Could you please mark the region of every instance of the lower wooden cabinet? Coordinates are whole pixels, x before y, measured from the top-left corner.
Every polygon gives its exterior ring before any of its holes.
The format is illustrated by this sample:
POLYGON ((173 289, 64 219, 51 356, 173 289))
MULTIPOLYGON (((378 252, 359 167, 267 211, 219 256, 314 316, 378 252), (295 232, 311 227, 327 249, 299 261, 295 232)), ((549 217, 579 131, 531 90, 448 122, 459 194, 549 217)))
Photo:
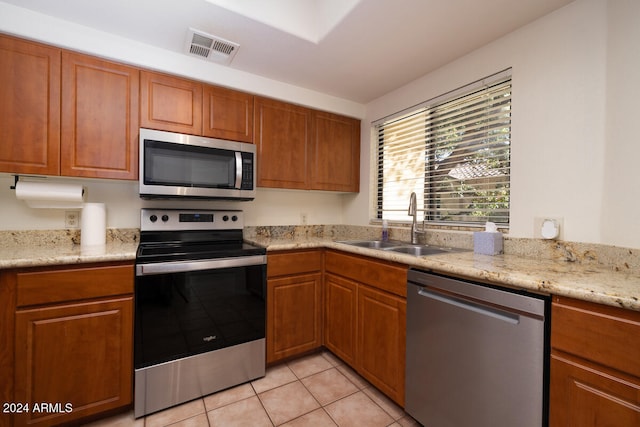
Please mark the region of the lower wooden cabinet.
POLYGON ((129 404, 132 400, 131 376, 132 372, 132 346, 133 297, 18 311, 16 315, 16 354, 14 402, 26 402, 31 406, 28 412, 16 415, 15 425, 30 425, 49 426, 95 414, 129 404))
POLYGON ((552 309, 552 327, 550 379, 550 427, 603 427, 607 426, 630 427, 640 426, 640 313, 561 297, 554 297, 552 309))
POLYGON ((399 405, 404 407, 406 325, 406 282, 407 266, 374 260, 364 257, 328 250, 325 256, 325 309, 324 334, 325 346, 353 368, 360 374, 399 405))
POLYGON ((356 320, 357 312, 357 297, 358 283, 338 276, 330 273, 325 274, 324 329, 324 343, 327 348, 349 365, 355 366, 356 360, 356 342, 357 324, 356 320))
POLYGON ((134 275, 132 263, 101 264, 8 270, 0 272, 2 307, 0 314, 5 319, 11 314, 12 322, 1 324, 0 340, 11 350, 11 354, 2 351, 2 371, 0 377, 3 381, 2 395, 6 402, 28 405, 28 409, 8 417, 0 417, 2 426, 50 426, 71 423, 106 412, 129 406, 132 402, 133 348, 133 285, 134 275))
POLYGON ((607 369, 586 363, 580 359, 553 354, 551 360, 551 410, 550 425, 568 427, 593 427, 597 426, 634 427, 640 425, 640 382, 636 379, 617 373, 613 373, 607 369))
POLYGON ((319 348, 322 344, 321 326, 322 304, 322 250, 317 250, 292 252, 274 253, 268 254, 267 281, 267 330, 266 357, 269 364, 319 348))
POLYGON ((360 285, 358 289, 357 340, 357 354, 356 365, 363 376, 387 395, 400 404, 404 406, 406 325, 406 299, 384 292, 368 286, 360 285))

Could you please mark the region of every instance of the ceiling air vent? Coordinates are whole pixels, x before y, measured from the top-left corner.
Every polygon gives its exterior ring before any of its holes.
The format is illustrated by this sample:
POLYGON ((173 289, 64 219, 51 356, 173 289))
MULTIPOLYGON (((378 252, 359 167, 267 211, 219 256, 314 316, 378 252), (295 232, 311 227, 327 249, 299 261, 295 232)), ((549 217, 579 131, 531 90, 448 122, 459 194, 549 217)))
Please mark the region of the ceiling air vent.
POLYGON ((196 30, 190 28, 188 32, 186 47, 186 51, 188 54, 222 64, 229 64, 233 59, 239 48, 239 44, 196 30))

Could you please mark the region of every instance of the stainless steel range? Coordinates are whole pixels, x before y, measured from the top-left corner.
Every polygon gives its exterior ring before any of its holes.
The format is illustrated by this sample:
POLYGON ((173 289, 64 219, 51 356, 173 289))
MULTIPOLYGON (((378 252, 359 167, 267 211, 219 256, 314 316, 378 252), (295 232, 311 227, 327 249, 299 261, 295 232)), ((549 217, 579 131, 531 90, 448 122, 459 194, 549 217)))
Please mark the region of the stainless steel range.
POLYGON ((134 358, 135 364, 135 389, 134 412, 137 418, 265 375, 266 249, 243 242, 243 212, 237 211, 142 209, 140 242, 136 257, 134 358))

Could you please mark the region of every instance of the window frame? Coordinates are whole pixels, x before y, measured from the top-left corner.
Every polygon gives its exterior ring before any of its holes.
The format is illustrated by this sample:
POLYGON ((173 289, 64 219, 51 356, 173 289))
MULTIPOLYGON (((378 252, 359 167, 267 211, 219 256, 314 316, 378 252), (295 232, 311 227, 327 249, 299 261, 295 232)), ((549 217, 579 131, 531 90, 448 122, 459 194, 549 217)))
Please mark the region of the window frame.
MULTIPOLYGON (((494 187, 492 191, 496 192, 501 191, 506 199, 497 203, 506 203, 506 208, 497 208, 501 215, 494 217, 505 221, 495 221, 500 228, 509 228, 511 217, 511 159, 512 145, 511 141, 512 127, 512 76, 511 67, 429 100, 373 122, 372 127, 376 147, 372 151, 373 171, 375 186, 372 192, 374 199, 372 205, 373 222, 379 222, 384 219, 393 223, 406 223, 409 218, 405 220, 384 217, 385 212, 399 211, 399 209, 384 209, 385 164, 381 146, 385 141, 384 134, 385 126, 406 120, 417 114, 424 114, 425 124, 423 147, 416 147, 423 150, 425 160, 422 175, 414 178, 422 181, 423 203, 417 211, 423 216, 420 220, 428 224, 456 227, 483 227, 486 220, 492 220, 491 217, 478 216, 478 221, 466 221, 462 219, 446 220, 437 219, 432 215, 438 208, 430 204, 436 199, 432 179, 434 170, 438 167, 433 152, 433 139, 426 135, 428 130, 434 130, 427 124, 432 120, 434 112, 448 104, 466 98, 472 98, 480 92, 485 92, 482 96, 490 100, 490 88, 507 86, 507 98, 504 116, 508 117, 506 131, 502 129, 496 134, 489 129, 473 141, 490 141, 495 137, 504 141, 508 149, 506 153, 507 159, 503 159, 499 171, 506 171, 499 180, 489 181, 494 187)), ((501 147, 492 147, 499 144, 490 142, 492 153, 503 155, 501 147)), ((483 202, 488 210, 492 196, 488 196, 483 202)), ((478 119, 479 121, 488 120, 489 114, 478 119)), ((482 179, 492 177, 488 174, 485 178, 473 177, 482 179)), ((457 150, 461 147, 457 145, 453 150, 457 150)), ((472 117, 471 113, 464 117, 472 117)), ((466 214, 467 218, 474 215, 466 214)), ((409 199, 407 196, 407 208, 409 199)))

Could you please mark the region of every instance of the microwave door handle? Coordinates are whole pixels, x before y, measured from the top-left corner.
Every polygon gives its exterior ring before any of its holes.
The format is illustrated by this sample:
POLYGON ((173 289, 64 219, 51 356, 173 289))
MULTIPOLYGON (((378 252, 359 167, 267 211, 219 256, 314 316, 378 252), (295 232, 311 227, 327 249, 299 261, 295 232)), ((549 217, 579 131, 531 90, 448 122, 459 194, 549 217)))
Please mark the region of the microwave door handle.
POLYGON ((235 153, 236 171, 235 184, 234 188, 239 189, 241 188, 242 178, 243 173, 242 168, 242 157, 241 152, 236 151, 235 153))

